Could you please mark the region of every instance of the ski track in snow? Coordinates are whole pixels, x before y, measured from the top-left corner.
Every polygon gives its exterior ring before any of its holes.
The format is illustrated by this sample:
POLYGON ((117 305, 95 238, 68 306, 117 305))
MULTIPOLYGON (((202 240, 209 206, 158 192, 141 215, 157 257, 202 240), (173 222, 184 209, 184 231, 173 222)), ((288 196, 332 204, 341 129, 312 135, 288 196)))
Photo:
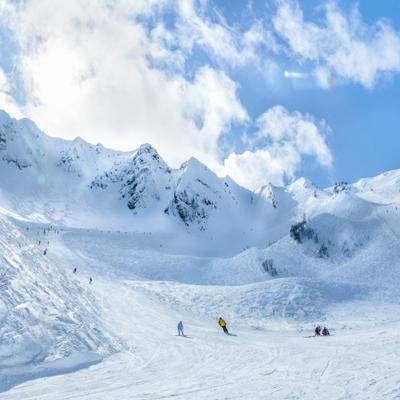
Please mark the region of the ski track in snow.
MULTIPOLYGON (((395 357, 391 365, 373 358, 369 361, 359 355, 369 346, 377 346, 377 352, 381 348, 371 341, 362 340, 358 346, 354 346, 354 337, 327 344, 324 337, 320 342, 307 345, 300 343, 301 339, 289 339, 283 335, 256 335, 240 331, 240 342, 231 343, 215 334, 199 330, 195 340, 182 344, 174 338, 167 340, 164 336, 161 348, 150 348, 149 359, 144 365, 137 365, 137 360, 128 353, 116 355, 96 366, 72 374, 27 382, 0 396, 5 399, 23 398, 28 399, 143 399, 186 398, 191 395, 199 399, 221 398, 238 399, 262 399, 273 393, 276 399, 324 398, 335 399, 349 398, 362 399, 394 398, 388 388, 397 388, 400 380, 395 357), (342 350, 338 356, 333 346, 340 346, 342 350)), ((385 359, 390 359, 390 354, 385 354, 385 359)))
MULTIPOLYGON (((230 286, 186 283, 190 275, 182 275, 182 282, 136 279, 143 271, 127 261, 141 256, 142 251, 146 252, 146 263, 157 262, 163 257, 164 271, 160 265, 159 274, 167 273, 179 257, 160 254, 151 249, 113 248, 116 234, 110 233, 100 240, 105 234, 71 229, 57 235, 48 233, 48 254, 44 257, 41 250, 37 253, 37 233, 42 229, 42 225, 31 225, 31 229, 18 239, 23 253, 58 266, 60 273, 71 275, 72 266, 78 266, 78 274, 66 283, 77 307, 82 295, 85 302, 93 300, 100 319, 94 322, 101 331, 117 333, 122 346, 119 352, 108 356, 100 363, 84 368, 85 364, 73 364, 68 368, 53 371, 62 375, 46 376, 46 372, 37 375, 37 379, 22 381, 36 377, 31 374, 19 380, 20 384, 0 393, 0 399, 48 400, 81 399, 85 400, 194 398, 199 399, 289 399, 400 399, 400 371, 398 367, 400 343, 398 307, 384 303, 380 305, 364 298, 343 297, 344 305, 335 303, 323 310, 315 306, 308 309, 308 322, 286 320, 297 316, 291 309, 297 310, 296 301, 306 309, 313 302, 301 288, 304 283, 307 290, 320 287, 315 283, 289 278, 230 286), (332 336, 317 338, 304 336, 312 333, 313 325, 324 313, 332 329, 332 336), (229 330, 237 336, 225 336, 216 324, 219 313, 227 317, 229 330), (271 303, 262 304, 262 299, 272 290, 273 298, 280 300, 274 305, 281 310, 279 315, 270 312, 271 303), (176 324, 181 318, 184 322, 185 332, 190 338, 176 337, 176 324), (88 276, 94 277, 94 284, 88 287, 88 276), (76 292, 74 285, 81 285, 85 290, 76 292), (266 318, 269 324, 259 325, 260 319, 266 318)), ((206 268, 211 259, 203 259, 205 270, 215 278, 219 276, 206 268)), ((18 236, 18 225, 23 232, 23 223, 15 222, 14 234, 18 236)), ((323 298, 315 297, 314 302, 322 302, 323 298)), ((383 223, 391 235, 393 230, 383 223)), ((195 259, 200 266, 202 259, 195 259)), ((385 220, 384 214, 378 217, 385 220)))
MULTIPOLYGON (((400 319, 393 318, 398 310, 387 305, 374 311, 375 304, 361 301, 346 303, 350 310, 342 308, 325 311, 331 316, 332 337, 304 337, 313 330, 312 324, 284 322, 289 314, 290 303, 304 297, 297 284, 287 287, 288 292, 281 300, 282 319, 268 325, 258 325, 256 320, 260 310, 253 310, 255 304, 260 304, 258 292, 272 289, 280 280, 238 286, 196 285, 186 283, 129 279, 129 275, 136 277, 138 271, 122 264, 116 272, 110 269, 114 262, 120 262, 119 250, 110 255, 109 266, 104 261, 102 246, 98 246, 95 232, 91 237, 95 243, 87 247, 86 235, 78 230, 68 230, 60 235, 49 235, 49 252, 46 259, 60 267, 60 272, 71 274, 71 265, 78 265, 78 274, 67 284, 87 286, 88 276, 95 278, 90 291, 96 302, 102 331, 115 331, 124 345, 122 350, 87 368, 77 369, 80 364, 70 366, 73 372, 54 376, 38 375, 37 379, 29 380, 0 393, 0 399, 48 400, 85 399, 185 399, 189 397, 200 399, 264 399, 270 396, 275 399, 398 399, 400 383, 398 360, 400 353, 400 319), (218 310, 231 316, 228 320, 228 329, 237 336, 225 336, 217 325, 218 310), (176 337, 176 324, 181 318, 184 322, 185 332, 190 338, 176 337), (246 312, 250 313, 251 319, 246 319, 246 312)), ((23 247, 24 251, 35 252, 35 245, 29 242, 29 237, 36 234, 32 227, 23 247)), ((318 318, 319 314, 311 308, 310 319, 318 318)))
POLYGON ((59 399, 160 399, 193 397, 197 399, 264 399, 271 395, 276 399, 396 399, 400 393, 396 391, 400 384, 398 365, 400 338, 398 331, 400 324, 396 324, 382 334, 382 329, 372 329, 365 331, 343 331, 335 336, 305 339, 296 331, 260 331, 238 326, 234 328, 235 337, 226 336, 218 328, 216 322, 193 315, 184 315, 185 327, 190 339, 176 337, 174 329, 180 315, 166 304, 158 303, 151 298, 144 298, 143 293, 125 285, 119 287, 98 277, 93 289, 97 298, 105 297, 110 308, 109 323, 113 324, 134 349, 116 354, 93 366, 70 374, 38 379, 24 383, 0 395, 0 399, 23 399, 30 400, 59 399), (109 294, 119 290, 119 294, 110 298, 109 294))

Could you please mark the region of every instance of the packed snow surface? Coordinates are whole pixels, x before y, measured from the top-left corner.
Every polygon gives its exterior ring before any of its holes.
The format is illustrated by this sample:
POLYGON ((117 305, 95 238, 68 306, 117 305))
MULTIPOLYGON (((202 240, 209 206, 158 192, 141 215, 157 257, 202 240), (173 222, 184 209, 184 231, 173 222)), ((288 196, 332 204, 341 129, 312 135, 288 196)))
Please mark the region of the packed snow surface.
POLYGON ((400 399, 400 309, 399 304, 400 264, 400 171, 392 171, 351 184, 343 183, 322 190, 303 178, 284 188, 267 184, 254 193, 240 187, 230 177, 220 178, 194 158, 175 169, 169 167, 149 144, 130 153, 119 152, 86 143, 80 137, 71 142, 45 136, 32 121, 12 119, 0 111, 0 399, 211 399, 400 399), (315 324, 329 327, 330 337, 313 337, 315 324), (232 335, 225 335, 217 324, 219 316, 224 318, 232 335), (176 326, 182 319, 187 337, 178 337, 176 326))

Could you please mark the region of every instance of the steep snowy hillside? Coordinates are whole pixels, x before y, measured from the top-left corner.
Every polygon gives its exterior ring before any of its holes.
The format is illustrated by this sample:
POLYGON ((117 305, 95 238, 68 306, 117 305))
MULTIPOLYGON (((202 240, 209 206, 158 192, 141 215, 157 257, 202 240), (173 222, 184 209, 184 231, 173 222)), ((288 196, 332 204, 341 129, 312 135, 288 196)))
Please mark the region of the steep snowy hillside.
POLYGON ((229 178, 222 179, 217 177, 214 173, 196 159, 192 158, 176 170, 170 168, 162 159, 154 148, 147 144, 141 146, 135 153, 131 159, 95 178, 90 185, 90 189, 97 190, 100 197, 103 192, 112 192, 122 200, 122 204, 126 205, 135 215, 141 216, 145 215, 150 219, 155 215, 175 223, 178 228, 195 233, 208 230, 218 236, 229 234, 252 236, 249 240, 252 244, 256 239, 251 232, 255 231, 266 240, 268 236, 267 230, 261 221, 273 220, 278 212, 273 210, 271 206, 257 195, 239 186, 229 178), (249 230, 249 221, 252 225, 249 230))
POLYGON ((122 344, 116 335, 111 335, 104 329, 98 330, 101 320, 98 314, 98 302, 88 284, 66 274, 49 261, 48 254, 51 250, 50 239, 54 230, 34 227, 20 223, 16 223, 0 214, 0 291, 0 386, 3 390, 21 380, 71 370, 100 361, 103 357, 122 349, 122 344))
POLYGON ((386 204, 391 203, 400 203, 400 170, 394 170, 392 171, 388 171, 380 175, 375 177, 362 179, 351 186, 352 188, 359 196, 376 203, 386 204))
POLYGON ((80 214, 97 214, 92 209, 91 204, 94 200, 86 197, 87 186, 94 175, 129 158, 131 154, 106 149, 100 144, 95 146, 85 142, 80 138, 70 141, 50 137, 41 132, 34 123, 26 119, 20 120, 11 119, 6 113, 0 111, 0 199, 2 206, 27 218, 45 221, 60 221, 67 220, 79 222, 80 214))
MULTIPOLYGON (((4 111, 0 111, 0 160, 3 168, 7 165, 14 166, 19 170, 33 174, 43 173, 45 179, 49 179, 52 184, 56 183, 60 170, 87 179, 119 162, 127 159, 132 154, 106 149, 100 144, 92 145, 77 137, 73 142, 47 136, 31 121, 26 119, 16 120, 8 116, 4 111)), ((12 168, 7 170, 11 172, 12 168)))
POLYGON ((98 176, 88 185, 92 189, 98 189, 105 190, 115 188, 119 196, 133 213, 137 213, 144 209, 151 209, 156 208, 162 197, 165 198, 165 191, 170 190, 174 178, 171 170, 151 145, 146 144, 141 146, 134 154, 133 157, 122 164, 118 165, 98 176))

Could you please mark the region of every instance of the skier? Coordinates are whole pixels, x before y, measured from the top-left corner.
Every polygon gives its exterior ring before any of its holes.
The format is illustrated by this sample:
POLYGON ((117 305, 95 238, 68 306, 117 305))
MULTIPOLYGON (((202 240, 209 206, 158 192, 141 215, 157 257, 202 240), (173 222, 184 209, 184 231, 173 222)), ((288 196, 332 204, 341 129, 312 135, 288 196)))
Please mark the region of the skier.
POLYGON ((47 252, 47 248, 46 247, 43 253, 44 256, 46 256, 47 252))
POLYGON ((183 323, 184 322, 180 321, 179 322, 177 326, 178 332, 178 336, 185 336, 184 333, 183 328, 184 330, 183 323))
POLYGON ((315 328, 315 336, 320 336, 321 334, 321 326, 319 325, 318 324, 315 328))
POLYGON ((77 270, 76 266, 73 270, 73 273, 76 274, 77 270))
POLYGON ((325 326, 322 331, 322 335, 325 336, 330 336, 330 332, 329 331, 325 326))
POLYGON ((229 334, 229 332, 228 332, 225 320, 220 317, 218 321, 218 323, 221 327, 223 330, 225 334, 229 334))
POLYGON ((91 278, 90 276, 89 283, 90 284, 94 283, 93 282, 92 276, 91 278))

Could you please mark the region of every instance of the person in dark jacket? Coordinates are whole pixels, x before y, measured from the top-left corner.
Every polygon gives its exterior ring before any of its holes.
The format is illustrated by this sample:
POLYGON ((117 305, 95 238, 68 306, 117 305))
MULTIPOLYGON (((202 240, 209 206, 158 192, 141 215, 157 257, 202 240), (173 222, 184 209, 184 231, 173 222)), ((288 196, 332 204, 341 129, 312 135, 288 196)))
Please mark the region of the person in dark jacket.
POLYGON ((315 328, 315 336, 320 336, 321 334, 321 326, 319 325, 318 324, 315 328))
POLYGON ((322 335, 325 336, 330 336, 330 332, 329 331, 325 326, 322 331, 322 335))
POLYGON ((184 333, 183 328, 184 330, 183 323, 184 322, 180 321, 179 322, 177 326, 178 332, 178 336, 185 336, 184 333))

